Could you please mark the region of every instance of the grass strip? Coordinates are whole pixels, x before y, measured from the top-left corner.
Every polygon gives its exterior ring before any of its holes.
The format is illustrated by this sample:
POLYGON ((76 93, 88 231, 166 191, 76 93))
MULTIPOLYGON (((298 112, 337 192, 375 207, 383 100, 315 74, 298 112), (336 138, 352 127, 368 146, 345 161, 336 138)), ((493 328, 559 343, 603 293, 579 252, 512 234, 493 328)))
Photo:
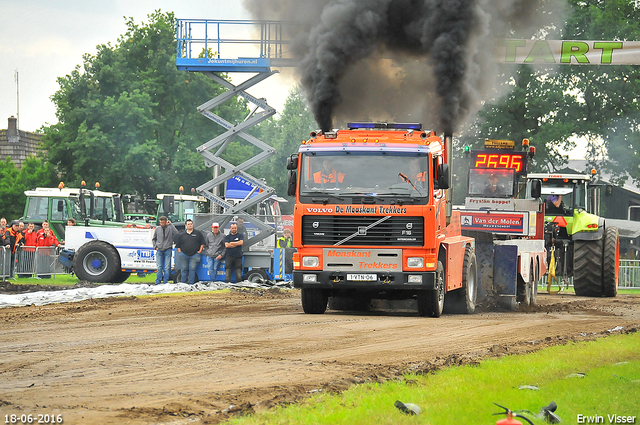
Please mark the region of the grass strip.
MULTIPOLYGON (((406 375, 403 380, 357 385, 339 395, 322 393, 299 404, 282 407, 230 420, 229 424, 377 424, 494 424, 505 417, 491 416, 501 410, 494 402, 516 411, 527 410, 537 414, 543 406, 555 401, 558 406, 556 412, 565 423, 610 423, 608 415, 617 415, 621 417, 636 417, 634 423, 640 423, 640 408, 638 402, 640 391, 640 332, 616 335, 588 342, 572 343, 546 348, 531 354, 483 360, 479 364, 448 368, 426 375, 406 375), (422 411, 420 415, 408 416, 394 407, 395 400, 418 405, 422 411), (534 386, 539 389, 520 389, 521 386, 534 386), (591 418, 599 422, 586 422, 591 418)), ((544 424, 544 420, 528 417, 536 424, 544 424)))

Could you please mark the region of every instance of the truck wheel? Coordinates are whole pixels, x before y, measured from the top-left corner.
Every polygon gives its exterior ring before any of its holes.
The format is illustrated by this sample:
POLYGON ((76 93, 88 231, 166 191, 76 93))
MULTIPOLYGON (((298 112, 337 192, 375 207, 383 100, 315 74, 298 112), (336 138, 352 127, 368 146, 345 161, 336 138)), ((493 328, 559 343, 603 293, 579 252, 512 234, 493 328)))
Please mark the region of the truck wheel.
POLYGON ((471 246, 466 246, 463 265, 462 288, 449 292, 445 294, 445 307, 444 311, 448 313, 465 314, 471 314, 475 311, 477 296, 477 263, 475 253, 472 251, 471 246))
POLYGON ((602 260, 603 256, 602 247, 603 249, 602 240, 588 241, 576 240, 574 243, 574 262, 573 269, 575 294, 579 296, 599 297, 602 296, 602 260))
POLYGON ((618 278, 619 250, 619 235, 618 228, 614 227, 607 227, 605 230, 604 241, 603 264, 603 280, 602 285, 604 297, 613 297, 617 296, 618 278))
POLYGON ((301 293, 301 297, 303 309, 306 314, 323 314, 326 310, 328 300, 328 296, 324 290, 317 288, 302 288, 301 293))
POLYGON ((74 256, 74 269, 75 273, 79 279, 100 283, 113 283, 120 272, 120 258, 115 248, 107 243, 100 241, 90 241, 80 247, 74 256))
POLYGON ((264 270, 260 269, 250 269, 246 274, 244 278, 244 280, 248 281, 252 283, 266 283, 270 280, 268 275, 264 270))
POLYGON ((531 280, 529 277, 529 281, 525 283, 521 275, 518 272, 517 283, 517 302, 525 306, 529 306, 531 301, 531 280))
POLYGON ((533 281, 531 285, 530 286, 530 305, 534 307, 537 303, 537 295, 539 279, 539 264, 537 260, 536 262, 536 267, 531 269, 531 273, 533 277, 533 281))
POLYGON ((418 314, 421 316, 440 317, 444 308, 444 298, 445 294, 444 283, 444 267, 441 261, 438 261, 435 280, 436 290, 420 291, 417 296, 418 310, 418 314))

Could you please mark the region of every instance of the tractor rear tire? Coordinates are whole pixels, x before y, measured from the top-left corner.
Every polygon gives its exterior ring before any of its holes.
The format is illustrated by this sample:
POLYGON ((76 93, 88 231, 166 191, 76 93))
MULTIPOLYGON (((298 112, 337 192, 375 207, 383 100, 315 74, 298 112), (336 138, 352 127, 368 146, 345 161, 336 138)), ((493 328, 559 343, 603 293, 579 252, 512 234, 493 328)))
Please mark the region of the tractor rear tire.
POLYGON ((435 290, 420 291, 417 296, 418 312, 419 316, 441 317, 444 307, 444 298, 445 294, 444 279, 444 267, 442 261, 438 261, 435 279, 435 290))
POLYGON ((618 278, 619 248, 618 227, 605 227, 603 260, 603 278, 602 285, 604 297, 613 297, 617 296, 618 278))
POLYGON ((74 256, 74 272, 79 279, 97 283, 113 283, 121 272, 119 255, 115 248, 107 243, 102 241, 90 241, 80 247, 74 256))
POLYGON ((602 274, 603 269, 602 265, 603 253, 603 239, 590 241, 580 240, 574 241, 574 261, 573 266, 574 286, 575 294, 579 296, 600 297, 603 295, 602 274))
POLYGON ((317 288, 302 288, 301 293, 301 298, 303 309, 306 314, 322 314, 326 311, 328 300, 328 296, 325 290, 317 288))

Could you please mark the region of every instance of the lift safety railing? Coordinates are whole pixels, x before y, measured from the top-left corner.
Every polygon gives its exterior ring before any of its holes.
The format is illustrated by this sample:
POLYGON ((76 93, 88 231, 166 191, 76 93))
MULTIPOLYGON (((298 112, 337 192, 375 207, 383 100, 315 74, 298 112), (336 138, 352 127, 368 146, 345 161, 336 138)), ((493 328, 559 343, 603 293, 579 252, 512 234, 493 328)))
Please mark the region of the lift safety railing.
POLYGON ((224 212, 197 225, 200 230, 209 228, 214 221, 224 226, 235 216, 243 218, 257 226, 261 230, 244 244, 250 246, 275 233, 276 229, 246 212, 275 194, 275 190, 263 180, 253 176, 246 171, 275 154, 275 149, 246 132, 277 112, 263 99, 252 96, 245 91, 278 72, 272 66, 294 66, 288 47, 290 43, 287 37, 286 22, 242 20, 238 21, 178 19, 176 31, 177 48, 176 55, 176 65, 179 70, 200 72, 228 90, 196 108, 200 113, 225 129, 224 133, 199 146, 196 150, 203 156, 206 167, 220 167, 224 172, 196 188, 197 192, 204 196, 224 212), (215 114, 214 109, 239 95, 252 106, 249 113, 241 123, 234 124, 215 114), (236 204, 217 195, 217 188, 237 175, 254 185, 253 191, 236 204), (236 166, 220 157, 235 138, 241 138, 258 149, 258 153, 236 166), (216 72, 240 72, 257 74, 235 86, 216 72), (239 53, 245 57, 236 57, 239 53))

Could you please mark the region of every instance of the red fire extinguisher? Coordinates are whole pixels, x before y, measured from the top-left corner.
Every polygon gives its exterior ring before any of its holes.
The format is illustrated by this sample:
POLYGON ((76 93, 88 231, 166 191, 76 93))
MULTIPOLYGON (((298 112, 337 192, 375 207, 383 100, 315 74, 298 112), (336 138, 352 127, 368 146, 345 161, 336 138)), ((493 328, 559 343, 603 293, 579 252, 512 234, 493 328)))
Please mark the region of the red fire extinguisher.
POLYGON ((496 425, 521 425, 523 423, 513 418, 519 417, 523 419, 530 424, 535 425, 529 419, 524 416, 518 414, 503 406, 493 403, 497 406, 505 410, 502 412, 492 414, 494 415, 506 415, 506 418, 496 422, 496 425))

